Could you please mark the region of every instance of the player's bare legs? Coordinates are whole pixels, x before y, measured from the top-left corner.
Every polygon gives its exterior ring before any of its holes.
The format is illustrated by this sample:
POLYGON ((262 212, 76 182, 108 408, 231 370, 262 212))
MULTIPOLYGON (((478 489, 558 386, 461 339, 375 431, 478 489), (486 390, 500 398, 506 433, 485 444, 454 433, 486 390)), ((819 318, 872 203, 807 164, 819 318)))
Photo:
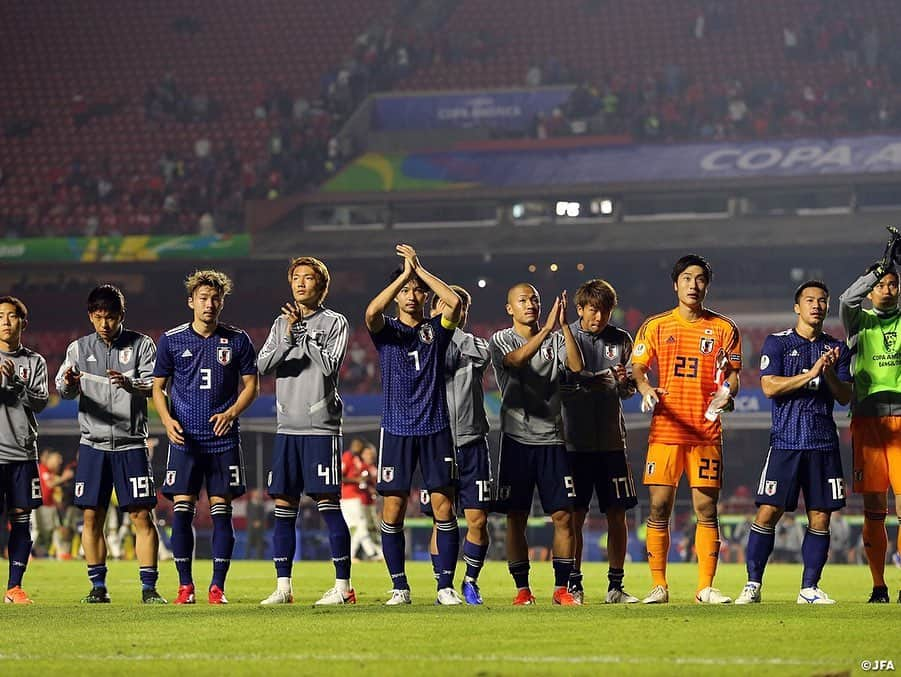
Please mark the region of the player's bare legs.
POLYGON ((140 567, 153 567, 157 566, 159 535, 150 509, 140 509, 129 512, 136 536, 135 553, 140 567))
POLYGON ((467 525, 467 530, 466 539, 471 543, 482 546, 487 546, 489 543, 489 538, 487 526, 487 511, 476 509, 465 509, 464 514, 467 525))
POLYGON ((572 512, 573 532, 573 549, 574 569, 580 571, 581 567, 583 548, 583 535, 582 530, 589 510, 578 508, 572 512))
POLYGON ((624 567, 627 544, 627 534, 626 513, 625 509, 617 507, 611 507, 606 512, 608 528, 608 535, 607 548, 609 567, 616 569, 621 569, 624 567))
POLYGON ((85 558, 89 568, 97 564, 105 564, 107 557, 107 546, 104 534, 104 528, 107 510, 102 508, 85 508, 83 512, 83 525, 82 542, 85 558))
POLYGON ((575 541, 573 527, 573 513, 568 510, 558 510, 551 515, 554 527, 553 548, 553 556, 559 558, 572 559, 574 552, 575 541))

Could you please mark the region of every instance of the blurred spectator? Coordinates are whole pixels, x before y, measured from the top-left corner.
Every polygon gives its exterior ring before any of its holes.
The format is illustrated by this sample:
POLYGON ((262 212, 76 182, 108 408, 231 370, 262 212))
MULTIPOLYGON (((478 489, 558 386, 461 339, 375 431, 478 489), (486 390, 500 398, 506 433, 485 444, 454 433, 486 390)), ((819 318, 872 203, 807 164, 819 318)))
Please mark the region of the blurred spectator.
POLYGON ((246 548, 245 559, 264 559, 267 546, 266 537, 269 511, 263 497, 262 491, 256 488, 251 488, 247 494, 246 517, 246 548))
POLYGON ((775 532, 775 540, 772 561, 792 563, 800 562, 804 533, 804 529, 795 519, 794 514, 786 513, 777 525, 775 532))
POLYGON ((381 559, 381 553, 376 541, 375 488, 377 477, 374 448, 360 438, 353 438, 349 449, 342 455, 342 477, 341 508, 351 533, 350 557, 355 558, 358 551, 361 547, 366 559, 381 559))
POLYGON ((63 558, 69 554, 63 547, 60 532, 60 519, 58 509, 62 494, 62 487, 74 478, 74 471, 70 468, 63 468, 63 455, 54 449, 47 448, 40 452, 38 466, 42 504, 34 511, 33 530, 34 551, 39 556, 48 556, 52 549, 58 558, 63 558))

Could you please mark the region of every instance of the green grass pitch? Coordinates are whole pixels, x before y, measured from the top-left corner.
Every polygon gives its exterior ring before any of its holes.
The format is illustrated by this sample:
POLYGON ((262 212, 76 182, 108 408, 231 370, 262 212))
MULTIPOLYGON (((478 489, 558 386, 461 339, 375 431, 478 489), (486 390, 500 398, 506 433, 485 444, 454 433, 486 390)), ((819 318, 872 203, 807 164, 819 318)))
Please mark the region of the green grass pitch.
MULTIPOLYGON (((816 675, 861 674, 861 660, 894 660, 901 669, 901 645, 897 642, 901 605, 865 605, 870 583, 868 570, 861 566, 828 566, 821 586, 840 602, 833 606, 798 606, 796 602, 801 565, 771 565, 766 574, 763 605, 711 607, 693 604, 696 567, 687 563, 669 566, 671 604, 660 606, 617 606, 601 604, 606 586, 606 564, 585 566, 586 606, 578 609, 551 606, 551 563, 533 563, 532 584, 539 603, 533 607, 512 608, 513 586, 503 563, 490 561, 481 575, 485 607, 434 607, 434 585, 427 563, 408 564, 414 603, 411 607, 384 608, 389 581, 383 563, 355 564, 354 581, 359 603, 354 607, 312 608, 312 603, 334 580, 330 562, 301 562, 294 567, 295 605, 263 608, 257 604, 275 587, 271 562, 234 562, 228 581, 229 607, 210 607, 203 599, 194 607, 140 606, 136 563, 111 562, 108 582, 113 604, 86 606, 77 603, 89 588, 83 562, 34 561, 29 567, 24 586, 37 604, 0 607, 0 674, 139 675, 307 674, 548 675, 816 675)), ((745 579, 741 565, 721 565, 716 583, 730 595, 737 595, 745 579)), ((626 568, 626 588, 640 597, 650 589, 650 577, 645 564, 633 564, 626 568)), ((177 586, 173 564, 162 563, 160 590, 169 598, 177 586)), ((206 560, 194 564, 197 581, 206 581, 212 565, 206 560)), ((891 569, 892 595, 896 599, 899 574, 891 569)))

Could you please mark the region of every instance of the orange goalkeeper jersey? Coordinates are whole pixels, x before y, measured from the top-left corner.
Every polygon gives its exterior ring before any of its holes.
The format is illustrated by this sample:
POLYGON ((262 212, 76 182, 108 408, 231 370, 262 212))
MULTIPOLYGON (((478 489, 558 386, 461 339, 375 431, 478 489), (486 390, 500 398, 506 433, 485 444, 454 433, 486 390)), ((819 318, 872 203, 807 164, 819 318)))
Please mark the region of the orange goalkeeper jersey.
POLYGON ((721 444, 722 430, 720 420, 708 421, 704 415, 713 394, 722 382, 723 371, 717 368, 727 360, 733 370, 741 369, 741 342, 738 328, 729 318, 706 309, 700 318, 692 322, 684 320, 675 309, 648 318, 638 331, 632 355, 632 364, 641 364, 651 369, 651 363, 657 361, 658 385, 665 391, 655 409, 650 428, 649 442, 668 444, 721 444))

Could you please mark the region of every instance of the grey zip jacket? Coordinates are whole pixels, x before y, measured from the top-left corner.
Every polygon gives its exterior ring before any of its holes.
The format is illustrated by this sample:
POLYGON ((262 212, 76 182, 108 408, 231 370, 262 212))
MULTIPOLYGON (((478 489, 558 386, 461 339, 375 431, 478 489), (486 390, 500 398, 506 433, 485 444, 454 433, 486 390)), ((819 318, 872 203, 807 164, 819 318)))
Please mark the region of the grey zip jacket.
POLYGON ((63 399, 78 399, 78 420, 81 433, 80 443, 99 450, 110 451, 130 450, 146 447, 148 434, 147 396, 152 385, 152 376, 156 355, 156 346, 149 336, 123 328, 109 345, 95 333, 77 339, 68 346, 65 359, 56 376, 55 382, 57 390, 63 399), (122 371, 132 386, 128 389, 113 386, 106 370, 122 371), (80 382, 72 387, 66 386, 63 376, 68 368, 76 366, 81 375, 80 382), (146 396, 135 388, 147 388, 146 396))

